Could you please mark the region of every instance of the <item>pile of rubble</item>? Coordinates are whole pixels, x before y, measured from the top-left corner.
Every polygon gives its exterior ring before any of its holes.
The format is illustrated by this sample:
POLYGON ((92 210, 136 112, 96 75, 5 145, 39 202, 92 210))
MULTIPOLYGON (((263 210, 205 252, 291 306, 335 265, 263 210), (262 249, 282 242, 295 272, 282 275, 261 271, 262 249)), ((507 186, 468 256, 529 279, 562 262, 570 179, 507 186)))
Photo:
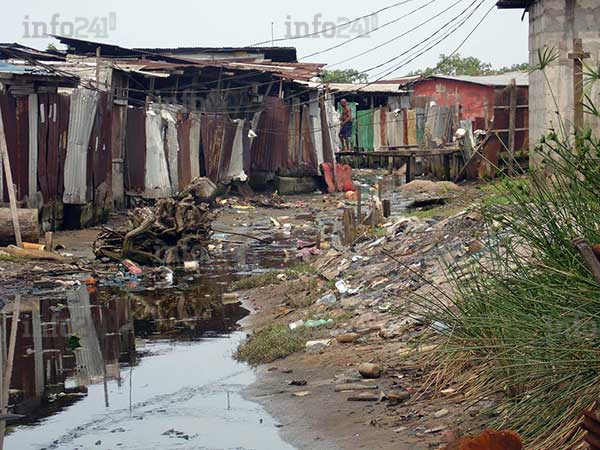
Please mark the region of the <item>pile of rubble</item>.
POLYGON ((211 210, 217 193, 217 186, 206 178, 197 178, 185 190, 175 197, 158 200, 154 207, 141 207, 130 211, 128 224, 118 229, 104 227, 94 244, 94 253, 97 258, 106 258, 118 262, 128 259, 144 265, 174 265, 202 259, 211 236, 214 216, 211 210))

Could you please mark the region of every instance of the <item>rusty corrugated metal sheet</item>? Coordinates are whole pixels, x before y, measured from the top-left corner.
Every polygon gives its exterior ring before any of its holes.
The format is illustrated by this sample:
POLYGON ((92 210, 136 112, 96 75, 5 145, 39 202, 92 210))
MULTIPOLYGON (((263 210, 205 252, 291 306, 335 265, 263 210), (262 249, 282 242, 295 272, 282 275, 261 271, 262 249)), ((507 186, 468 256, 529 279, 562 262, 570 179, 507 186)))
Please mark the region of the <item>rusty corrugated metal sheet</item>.
MULTIPOLYGON (((59 136, 58 134, 57 162, 58 168, 56 183, 56 187, 57 199, 62 199, 64 192, 64 170, 66 161, 66 157, 68 145, 68 132, 70 117, 71 100, 69 96, 63 95, 57 95, 58 116, 57 119, 59 136)), ((52 156, 52 151, 48 154, 52 156)))
POLYGON ((177 134, 179 145, 178 172, 179 190, 182 191, 185 187, 189 185, 192 179, 192 168, 190 135, 191 135, 192 122, 191 118, 185 118, 180 114, 177 121, 177 134))
POLYGON ((126 165, 125 169, 126 173, 125 179, 126 189, 129 193, 139 194, 143 193, 145 185, 146 147, 145 116, 145 110, 142 108, 129 108, 127 114, 127 121, 126 126, 127 130, 126 137, 126 165))
POLYGON ((225 132, 226 119, 223 115, 207 114, 203 116, 201 125, 202 135, 202 150, 204 162, 205 175, 214 182, 218 181, 220 176, 221 160, 223 143, 225 132))
POLYGON ((95 119, 98 102, 98 92, 81 88, 74 91, 71 98, 71 111, 69 123, 68 144, 65 166, 63 203, 68 204, 85 204, 88 200, 88 148, 90 144, 90 138, 95 119))
POLYGON ((237 129, 237 124, 235 123, 227 117, 225 117, 225 131, 223 139, 223 143, 221 151, 221 156, 219 176, 218 181, 224 182, 228 172, 231 160, 233 147, 237 129))
POLYGON ((29 176, 29 116, 28 107, 29 102, 28 97, 16 97, 16 144, 11 151, 9 146, 9 157, 11 161, 11 166, 14 183, 17 189, 17 200, 23 200, 28 196, 29 176))
POLYGON ((289 122, 290 110, 283 100, 275 97, 266 97, 264 103, 264 107, 255 130, 258 136, 254 140, 251 149, 251 169, 258 171, 275 172, 281 167, 286 159, 288 146, 289 122))
POLYGON ((304 105, 302 109, 302 117, 301 131, 302 135, 301 160, 297 162, 303 170, 303 175, 318 175, 318 164, 315 144, 313 140, 314 136, 311 125, 308 106, 304 105))
POLYGON ((309 110, 307 106, 290 107, 283 100, 273 97, 267 97, 256 130, 258 137, 253 141, 251 154, 252 164, 252 170, 271 172, 289 176, 309 176, 318 174, 318 165, 313 132, 310 121, 309 110))
POLYGON ((100 94, 95 126, 97 138, 97 143, 93 148, 93 164, 92 168, 93 172, 93 199, 96 207, 105 208, 110 208, 110 195, 112 184, 112 111, 111 104, 112 100, 105 91, 100 94))

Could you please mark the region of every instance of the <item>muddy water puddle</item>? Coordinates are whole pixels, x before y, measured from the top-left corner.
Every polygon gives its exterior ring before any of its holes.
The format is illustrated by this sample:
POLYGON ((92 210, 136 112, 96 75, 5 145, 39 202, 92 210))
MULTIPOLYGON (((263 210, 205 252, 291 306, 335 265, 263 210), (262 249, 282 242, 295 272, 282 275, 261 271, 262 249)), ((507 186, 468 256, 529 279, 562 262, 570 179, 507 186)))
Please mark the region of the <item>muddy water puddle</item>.
MULTIPOLYGON (((10 403, 23 419, 11 425, 5 448, 22 450, 131 449, 294 450, 278 436, 278 424, 258 405, 243 399, 240 391, 255 381, 255 374, 250 368, 235 361, 231 356, 244 337, 236 323, 249 313, 238 303, 223 299, 233 281, 249 274, 293 265, 298 241, 317 242, 327 220, 313 222, 313 226, 272 231, 268 222, 252 227, 252 234, 271 234, 271 243, 223 235, 215 235, 216 242, 223 241, 201 273, 176 273, 173 282, 159 287, 144 282, 110 283, 96 287, 81 286, 47 291, 37 298, 22 298, 10 403)), ((4 318, 4 330, 10 330, 11 321, 9 309, 4 318)), ((238 223, 236 230, 245 229, 238 223)))

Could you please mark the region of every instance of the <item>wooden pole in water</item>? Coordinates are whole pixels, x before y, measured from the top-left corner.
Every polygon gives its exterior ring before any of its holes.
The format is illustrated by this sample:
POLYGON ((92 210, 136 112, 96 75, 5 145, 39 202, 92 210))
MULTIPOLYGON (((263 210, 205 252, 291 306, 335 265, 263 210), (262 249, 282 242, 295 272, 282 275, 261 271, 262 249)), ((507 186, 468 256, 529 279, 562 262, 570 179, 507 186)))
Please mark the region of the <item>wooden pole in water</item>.
MULTIPOLYGON (((10 387, 12 376, 16 343, 18 324, 20 312, 21 296, 17 293, 14 305, 11 324, 11 330, 9 347, 5 370, 2 374, 3 391, 0 393, 2 402, 2 415, 6 416, 8 413, 10 387)), ((4 446, 4 439, 6 431, 6 419, 0 419, 0 450, 3 450, 4 446)))
POLYGON ((8 190, 10 207, 13 224, 15 235, 15 239, 17 247, 22 247, 22 241, 20 227, 17 210, 17 203, 9 157, 2 115, 0 110, 0 160, 3 164, 7 189, 8 190))

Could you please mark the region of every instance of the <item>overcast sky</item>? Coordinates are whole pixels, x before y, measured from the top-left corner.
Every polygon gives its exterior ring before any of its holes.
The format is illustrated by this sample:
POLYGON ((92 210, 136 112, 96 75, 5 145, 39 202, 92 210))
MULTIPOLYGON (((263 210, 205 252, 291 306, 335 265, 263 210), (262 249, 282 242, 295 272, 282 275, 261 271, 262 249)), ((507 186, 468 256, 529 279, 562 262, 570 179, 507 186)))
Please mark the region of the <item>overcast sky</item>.
MULTIPOLYGON (((371 79, 404 74, 412 70, 434 65, 441 53, 452 53, 496 0, 403 0, 404 4, 393 6, 401 0, 376 0, 361 2, 306 0, 292 2, 277 0, 231 1, 164 1, 103 0, 99 2, 79 2, 63 0, 20 0, 3 9, 0 25, 0 42, 17 42, 37 48, 45 48, 51 39, 25 37, 34 35, 33 22, 46 22, 50 34, 52 15, 57 14, 56 34, 68 34, 74 31, 71 24, 77 18, 84 18, 91 24, 98 18, 95 31, 86 30, 81 19, 74 26, 82 28, 78 36, 91 40, 112 43, 127 47, 244 46, 271 40, 272 23, 276 40, 291 35, 328 29, 334 24, 364 16, 382 8, 392 7, 372 18, 361 21, 357 27, 331 30, 337 36, 278 41, 274 45, 297 46, 300 58, 339 44, 344 45, 305 60, 335 64, 353 57, 357 58, 331 67, 365 70, 384 63, 392 58, 396 59, 370 72, 371 79), (367 27, 383 27, 370 35, 347 42, 367 27), (464 10, 472 11, 480 2, 484 2, 465 23, 461 25, 464 10), (454 28, 458 29, 433 48, 418 55, 454 28), (110 23, 101 19, 110 17, 112 12, 116 18, 115 28, 111 29, 110 23), (107 38, 97 37, 103 34, 105 22, 107 38), (393 38, 392 43, 374 48, 393 38), (423 39, 428 41, 415 48, 423 39), (295 22, 303 22, 297 29, 295 22), (443 12, 457 1, 458 4, 443 12)), ((498 67, 527 61, 527 17, 521 21, 522 11, 494 10, 459 51, 464 56, 475 56, 498 67)))

